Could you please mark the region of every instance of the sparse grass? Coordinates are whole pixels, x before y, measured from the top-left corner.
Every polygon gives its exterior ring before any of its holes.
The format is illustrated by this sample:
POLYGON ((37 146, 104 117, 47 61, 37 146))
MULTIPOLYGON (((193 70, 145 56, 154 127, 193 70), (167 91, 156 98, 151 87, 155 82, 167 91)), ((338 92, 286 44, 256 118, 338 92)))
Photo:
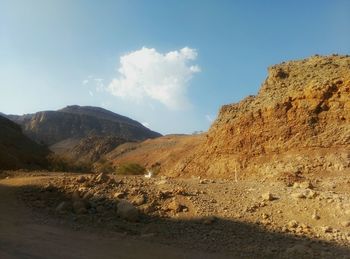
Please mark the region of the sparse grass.
POLYGON ((144 167, 136 163, 128 163, 118 166, 118 167, 116 171, 116 174, 121 175, 141 175, 145 173, 146 171, 144 167))

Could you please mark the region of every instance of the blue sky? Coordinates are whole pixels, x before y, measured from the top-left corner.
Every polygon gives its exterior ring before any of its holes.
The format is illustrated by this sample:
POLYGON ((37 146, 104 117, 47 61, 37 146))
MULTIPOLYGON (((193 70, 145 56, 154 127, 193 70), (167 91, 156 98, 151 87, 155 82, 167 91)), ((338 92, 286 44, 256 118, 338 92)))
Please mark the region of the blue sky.
POLYGON ((350 54, 350 1, 342 0, 249 1, 191 0, 141 0, 110 1, 74 0, 0 0, 0 112, 15 114, 31 113, 41 110, 53 110, 72 104, 100 106, 135 119, 162 133, 190 133, 197 130, 207 130, 222 104, 237 102, 249 94, 256 94, 266 75, 267 67, 286 60, 303 58, 315 54, 350 54))

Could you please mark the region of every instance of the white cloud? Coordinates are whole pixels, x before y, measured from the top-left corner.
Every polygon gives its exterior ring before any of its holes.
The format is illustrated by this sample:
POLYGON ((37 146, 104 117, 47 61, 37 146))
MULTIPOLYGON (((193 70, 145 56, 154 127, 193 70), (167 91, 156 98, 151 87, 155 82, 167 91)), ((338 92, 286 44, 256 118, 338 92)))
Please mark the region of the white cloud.
POLYGON ((187 97, 187 92, 188 84, 194 74, 200 72, 200 68, 196 65, 189 65, 190 61, 194 61, 197 56, 197 50, 186 47, 166 53, 159 53, 156 49, 143 47, 142 49, 126 54, 120 58, 120 66, 118 70, 118 76, 107 86, 107 91, 116 96, 139 102, 146 98, 150 98, 159 102, 171 109, 181 109, 185 108, 189 105, 189 101, 187 97))
POLYGON ((92 91, 91 90, 87 91, 89 92, 89 95, 93 97, 94 95, 92 91))
POLYGON ((89 80, 87 79, 85 80, 84 81, 83 79, 82 84, 85 85, 89 83, 89 80))

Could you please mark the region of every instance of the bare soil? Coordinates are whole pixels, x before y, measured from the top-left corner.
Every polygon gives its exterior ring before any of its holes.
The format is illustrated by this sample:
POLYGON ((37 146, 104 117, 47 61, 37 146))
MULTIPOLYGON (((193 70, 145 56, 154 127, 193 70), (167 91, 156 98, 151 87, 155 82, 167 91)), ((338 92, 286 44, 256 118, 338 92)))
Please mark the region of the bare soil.
POLYGON ((176 258, 346 258, 350 258, 350 195, 350 175, 348 171, 325 174, 321 179, 300 175, 287 175, 283 177, 255 180, 202 179, 198 178, 183 179, 163 177, 147 178, 140 176, 121 177, 110 175, 102 179, 90 174, 81 175, 71 174, 24 172, 9 172, 7 178, 0 181, 0 258, 176 258), (121 199, 131 201, 141 214, 135 223, 118 217, 117 206, 121 199), (69 206, 64 210, 57 209, 61 203, 71 204, 73 197, 78 193, 87 205, 86 210, 78 212, 69 206))

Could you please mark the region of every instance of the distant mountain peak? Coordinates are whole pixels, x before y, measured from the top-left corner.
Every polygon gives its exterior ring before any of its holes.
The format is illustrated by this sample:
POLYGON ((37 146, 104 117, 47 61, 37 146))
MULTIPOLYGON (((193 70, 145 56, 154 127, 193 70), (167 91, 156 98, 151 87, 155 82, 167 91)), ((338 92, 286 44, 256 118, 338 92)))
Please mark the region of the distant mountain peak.
POLYGON ((87 106, 71 105, 56 111, 44 111, 20 116, 16 115, 9 115, 8 118, 21 125, 25 134, 39 143, 44 143, 50 146, 67 139, 81 139, 91 135, 104 137, 111 136, 121 138, 127 141, 139 141, 160 136, 162 135, 145 127, 140 123, 127 117, 99 107, 87 106))

